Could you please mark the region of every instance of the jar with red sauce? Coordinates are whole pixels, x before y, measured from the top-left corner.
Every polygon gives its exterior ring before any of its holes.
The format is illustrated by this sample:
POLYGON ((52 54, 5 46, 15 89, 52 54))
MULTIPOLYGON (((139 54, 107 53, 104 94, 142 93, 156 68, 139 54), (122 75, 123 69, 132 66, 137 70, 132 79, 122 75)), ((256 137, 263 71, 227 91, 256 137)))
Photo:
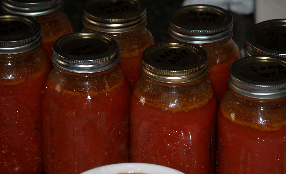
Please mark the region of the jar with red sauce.
POLYGON ((217 139, 217 174, 225 174, 258 173, 281 174, 286 172, 286 116, 286 62, 281 58, 270 55, 271 56, 255 55, 257 56, 245 57, 235 62, 230 69, 230 77, 229 82, 230 90, 225 96, 219 109, 217 125, 218 132, 217 139))
POLYGON ((286 58, 286 46, 285 42, 286 36, 286 19, 275 19, 271 20, 265 21, 255 24, 247 31, 245 39, 245 55, 247 56, 262 55, 273 55, 281 57, 286 58))
POLYGON ((0 15, 0 103, 0 174, 39 174, 43 171, 42 154, 42 133, 40 108, 41 96, 45 81, 51 69, 50 64, 45 54, 41 49, 41 45, 42 37, 39 23, 32 18, 15 15, 0 15))
POLYGON ((56 40, 53 46, 53 54, 52 61, 54 67, 47 80, 45 88, 43 92, 42 109, 43 129, 43 153, 45 172, 50 174, 61 173, 78 174, 90 169, 100 166, 105 165, 124 162, 128 162, 129 158, 129 107, 131 91, 128 81, 124 75, 118 64, 120 59, 116 40, 108 36, 97 33, 87 32, 74 33, 63 36, 56 40))
POLYGON ((143 51, 148 47, 154 44, 154 40, 152 35, 146 27, 147 23, 146 8, 144 4, 141 0, 104 0, 106 1, 98 0, 89 0, 84 4, 83 13, 83 18, 82 20, 85 31, 91 31, 104 33, 109 35, 113 37, 117 40, 119 46, 119 50, 121 58, 119 64, 124 73, 128 80, 132 90, 141 75, 140 71, 141 59, 143 51))
POLYGON ((219 104, 228 89, 229 69, 233 62, 241 58, 241 54, 237 45, 232 39, 233 31, 233 18, 231 14, 226 10, 222 8, 214 6, 208 5, 188 5, 190 6, 185 6, 177 10, 170 15, 169 22, 170 23, 169 30, 169 41, 175 41, 184 42, 188 43, 195 44, 201 47, 207 52, 209 64, 209 70, 208 79, 211 83, 216 93, 219 102, 219 104))
POLYGON ((64 0, 27 0, 23 1, 17 0, 1 0, 1 7, 4 13, 11 14, 15 14, 22 15, 35 18, 40 24, 41 26, 43 40, 42 43, 42 49, 46 54, 50 61, 51 59, 53 42, 59 37, 69 33, 73 32, 73 28, 69 19, 64 12, 64 0))
POLYGON ((217 109, 217 100, 213 89, 209 81, 207 81, 208 68, 207 55, 203 49, 197 46, 186 43, 159 43, 148 48, 143 52, 142 59, 142 76, 135 86, 131 99, 130 110, 130 151, 131 162, 151 163, 170 167, 188 174, 201 174, 214 172, 215 138, 215 129, 217 109))

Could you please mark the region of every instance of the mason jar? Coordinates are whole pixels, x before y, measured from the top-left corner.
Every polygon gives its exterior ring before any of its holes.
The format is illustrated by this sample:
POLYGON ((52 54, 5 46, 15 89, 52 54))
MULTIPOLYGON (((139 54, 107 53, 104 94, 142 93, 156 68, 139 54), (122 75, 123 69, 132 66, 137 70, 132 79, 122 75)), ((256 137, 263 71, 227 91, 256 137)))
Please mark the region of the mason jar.
POLYGON ((185 173, 214 173, 215 137, 215 129, 217 109, 217 101, 214 90, 207 79, 208 67, 207 54, 203 49, 197 46, 185 43, 158 43, 148 48, 143 52, 142 61, 142 76, 135 87, 131 98, 130 109, 130 139, 130 154, 131 162, 136 162, 151 163, 170 167, 181 171, 185 173))
POLYGON ((217 136, 217 174, 231 173, 235 174, 246 173, 265 173, 278 174, 285 173, 286 161, 285 153, 286 149, 286 74, 286 64, 284 59, 274 56, 255 55, 257 56, 246 57, 239 60, 234 63, 231 68, 229 82, 230 90, 225 96, 219 109, 217 128, 218 135, 217 136))
POLYGON ((286 30, 285 32, 286 26, 285 27, 286 21, 286 19, 274 19, 272 20, 264 21, 256 24, 251 27, 247 32, 245 38, 245 55, 247 56, 262 55, 272 55, 281 57, 285 58, 286 56, 286 46, 285 42, 286 36, 286 30))
POLYGON ((52 47, 55 40, 61 36, 73 32, 73 28, 69 19, 64 12, 64 0, 27 0, 23 1, 15 0, 2 0, 1 5, 3 12, 7 14, 15 14, 27 16, 32 17, 38 21, 41 24, 42 38, 43 36, 42 47, 43 50, 46 54, 50 61, 51 60, 52 52, 52 47))
POLYGON ((206 51, 208 55, 209 69, 208 79, 211 83, 216 93, 219 102, 219 104, 228 89, 228 79, 230 74, 229 69, 233 62, 241 58, 241 54, 238 47, 232 38, 233 34, 233 18, 230 12, 222 8, 216 6, 206 5, 191 5, 182 7, 171 14, 169 20, 170 25, 169 28, 169 41, 175 41, 184 42, 188 43, 195 44, 201 47, 206 51))
POLYGON ((120 59, 117 42, 111 37, 97 33, 85 32, 80 33, 74 33, 63 36, 56 40, 53 46, 53 51, 52 61, 54 67, 47 80, 43 94, 42 106, 43 128, 43 153, 45 172, 50 174, 61 173, 79 174, 85 171, 99 166, 124 162, 128 162, 129 158, 129 106, 131 90, 127 80, 120 68, 118 64, 120 59))
POLYGON ((83 18, 82 20, 84 28, 84 31, 91 31, 104 33, 109 35, 115 38, 118 42, 121 59, 119 64, 128 80, 132 90, 141 75, 140 71, 141 59, 143 51, 148 47, 154 44, 154 40, 152 35, 146 27, 147 21, 146 8, 144 4, 141 0, 104 0, 106 1, 98 0, 89 0, 85 2, 83 10, 83 18))
POLYGON ((41 43, 42 39, 40 26, 38 22, 31 18, 17 15, 0 15, 0 103, 0 174, 22 174, 26 173, 33 174, 41 174, 43 170, 42 157, 42 137, 41 116, 40 107, 42 90, 47 77, 51 69, 50 64, 45 54, 41 49, 41 43))

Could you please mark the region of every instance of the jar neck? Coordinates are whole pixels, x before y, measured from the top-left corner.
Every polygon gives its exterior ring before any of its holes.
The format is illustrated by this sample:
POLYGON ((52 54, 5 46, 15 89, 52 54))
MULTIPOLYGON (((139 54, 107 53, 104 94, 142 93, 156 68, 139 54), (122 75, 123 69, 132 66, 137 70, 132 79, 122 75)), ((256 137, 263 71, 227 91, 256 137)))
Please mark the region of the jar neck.
POLYGON ((85 31, 88 31, 97 32, 110 35, 111 36, 122 36, 131 35, 135 33, 141 32, 142 31, 146 28, 147 24, 146 22, 145 24, 140 27, 130 31, 122 32, 116 32, 102 31, 96 30, 87 26, 83 24, 84 29, 83 27, 84 32, 85 31))
POLYGON ((181 86, 193 86, 203 82, 206 81, 207 75, 205 75, 201 78, 190 82, 184 83, 165 83, 154 80, 148 77, 143 73, 141 75, 145 82, 146 80, 149 84, 150 83, 164 87, 163 86, 169 87, 172 86, 172 87, 181 86))
POLYGON ((225 39, 217 42, 208 43, 202 44, 197 44, 200 46, 204 48, 205 47, 212 47, 216 45, 221 45, 225 44, 231 40, 232 40, 233 34, 232 35, 225 39))
POLYGON ((230 89, 225 96, 220 106, 221 111, 224 117, 237 124, 262 131, 276 131, 280 129, 286 125, 286 97, 275 99, 257 99, 248 97, 241 95, 234 91, 235 90, 230 89))
POLYGON ((29 55, 31 55, 39 51, 40 51, 41 47, 41 45, 33 49, 26 52, 21 53, 17 54, 0 54, 0 58, 2 59, 5 58, 13 60, 12 59, 26 58, 31 56, 29 55))
POLYGON ((119 64, 118 64, 115 66, 107 70, 99 72, 93 73, 81 73, 71 72, 67 70, 64 70, 58 67, 54 64, 53 65, 53 66, 55 70, 55 71, 65 74, 69 76, 85 77, 87 78, 92 77, 101 77, 111 73, 119 69, 119 64))
POLYGON ((60 9, 59 10, 49 14, 38 16, 33 17, 38 21, 44 20, 48 20, 54 18, 62 13, 63 13, 64 9, 64 7, 60 9))
POLYGON ((137 99, 144 105, 148 105, 157 108, 174 112, 186 112, 193 109, 206 105, 214 96, 214 92, 212 87, 210 83, 206 79, 206 77, 200 79, 192 82, 180 84, 170 84, 158 82, 154 80, 150 79, 143 74, 137 83, 135 87, 133 92, 137 99))

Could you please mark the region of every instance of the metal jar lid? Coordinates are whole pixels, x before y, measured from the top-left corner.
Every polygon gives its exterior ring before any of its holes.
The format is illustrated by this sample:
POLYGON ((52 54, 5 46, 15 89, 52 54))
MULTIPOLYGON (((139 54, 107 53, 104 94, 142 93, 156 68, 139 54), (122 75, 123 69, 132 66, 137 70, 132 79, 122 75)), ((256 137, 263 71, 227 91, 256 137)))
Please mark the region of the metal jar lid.
POLYGON ((110 33, 121 33, 131 31, 147 25, 146 9, 145 6, 141 0, 89 0, 84 4, 83 13, 83 20, 82 18, 83 25, 95 31, 110 33))
POLYGON ((286 19, 273 19, 275 20, 270 20, 258 23, 251 27, 248 31, 246 35, 245 51, 247 56, 256 55, 274 55, 286 58, 286 19))
POLYGON ((94 32, 81 32, 79 33, 71 33, 63 36, 59 38, 54 42, 53 46, 53 50, 52 61, 55 66, 66 71, 77 73, 92 73, 104 71, 109 69, 117 65, 120 59, 118 45, 115 39, 109 36, 102 34, 94 32))
POLYGON ((188 5, 190 6, 185 6, 177 10, 170 15, 169 22, 170 26, 169 27, 169 35, 178 40, 184 42, 196 44, 201 44, 212 43, 227 39, 232 36, 233 30, 233 19, 231 14, 226 10, 222 8, 210 5, 188 5))
POLYGON ((208 73, 208 66, 207 53, 201 48, 197 46, 191 44, 185 43, 158 43, 149 47, 143 52, 141 70, 144 75, 153 80, 164 83, 172 83, 174 84, 191 82, 205 77, 208 73))
POLYGON ((53 13, 57 11, 58 11, 64 7, 64 1, 62 0, 2 0, 1 4, 2 8, 3 9, 11 14, 15 14, 33 17, 45 15, 53 13))
POLYGON ((251 56, 240 59, 233 63, 230 70, 229 86, 235 91, 240 94, 248 97, 262 99, 272 99, 284 97, 286 96, 286 63, 284 59, 279 57, 271 55, 267 56, 262 55, 260 56, 251 56))
POLYGON ((17 54, 29 51, 34 49, 41 45, 42 41, 41 28, 39 23, 35 20, 29 17, 27 17, 16 15, 0 15, 0 54, 17 54))

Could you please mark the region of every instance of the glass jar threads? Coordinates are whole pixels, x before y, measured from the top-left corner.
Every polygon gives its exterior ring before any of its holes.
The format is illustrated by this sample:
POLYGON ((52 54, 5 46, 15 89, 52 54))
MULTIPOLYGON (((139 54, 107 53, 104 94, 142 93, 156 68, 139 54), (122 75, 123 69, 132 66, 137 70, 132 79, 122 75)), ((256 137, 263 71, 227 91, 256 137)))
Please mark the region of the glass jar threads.
POLYGON ((286 82, 286 64, 284 60, 278 57, 272 56, 253 56, 243 58, 235 62, 232 66, 230 72, 231 73, 229 82, 230 90, 222 101, 218 115, 217 160, 218 174, 227 173, 231 173, 235 174, 242 173, 285 173, 286 127, 286 94, 285 90, 286 82))
POLYGON ((43 37, 42 46, 43 51, 44 51, 49 59, 51 59, 53 42, 58 38, 66 34, 73 32, 72 26, 70 21, 64 12, 63 13, 64 7, 64 0, 29 0, 25 1, 13 0, 1 0, 1 6, 4 12, 5 13, 22 15, 32 17, 40 23, 43 37))
POLYGON ((21 174, 25 173, 34 174, 40 174, 43 172, 42 155, 42 134, 40 106, 43 87, 51 68, 48 60, 45 54, 41 49, 41 45, 42 37, 39 23, 31 18, 15 15, 0 15, 0 103, 0 174, 21 174))
POLYGON ((50 174, 59 173, 71 173, 78 174, 82 172, 99 166, 123 162, 128 162, 129 158, 129 106, 131 91, 128 82, 123 73, 118 65, 120 59, 119 55, 117 42, 111 37, 97 33, 84 32, 82 33, 74 33, 63 36, 56 40, 53 46, 54 53, 52 59, 54 67, 49 76, 43 94, 42 108, 43 118, 43 148, 45 172, 50 174))
POLYGON ((270 20, 258 23, 252 26, 248 31, 245 38, 246 42, 245 43, 245 52, 246 56, 259 55, 273 55, 286 58, 286 47, 285 43, 286 33, 285 28, 286 20, 284 19, 272 19, 274 20, 270 20))
POLYGON ((214 173, 215 137, 215 130, 217 103, 214 91, 210 83, 206 80, 208 71, 207 53, 201 48, 187 43, 159 43, 148 48, 143 52, 142 61, 142 76, 135 87, 131 98, 130 111, 131 126, 130 131, 131 162, 138 162, 158 164, 170 167, 181 171, 185 173, 214 173))
POLYGON ((104 33, 109 35, 115 38, 118 42, 121 59, 120 60, 120 66, 128 80, 132 89, 133 89, 136 83, 140 77, 140 69, 142 52, 148 47, 154 44, 154 39, 149 31, 146 27, 147 23, 146 8, 142 1, 138 0, 108 0, 104 1, 100 0, 89 0, 84 4, 83 25, 85 31, 92 31, 104 33))
POLYGON ((170 24, 169 29, 170 41, 176 41, 190 43, 198 45, 204 49, 208 53, 209 68, 209 72, 208 79, 212 84, 217 96, 219 102, 220 102, 228 89, 229 70, 232 63, 240 58, 241 58, 241 54, 236 44, 232 39, 233 31, 233 19, 231 14, 227 11, 219 7, 208 5, 191 5, 189 6, 185 6, 177 10, 170 15, 170 24))

